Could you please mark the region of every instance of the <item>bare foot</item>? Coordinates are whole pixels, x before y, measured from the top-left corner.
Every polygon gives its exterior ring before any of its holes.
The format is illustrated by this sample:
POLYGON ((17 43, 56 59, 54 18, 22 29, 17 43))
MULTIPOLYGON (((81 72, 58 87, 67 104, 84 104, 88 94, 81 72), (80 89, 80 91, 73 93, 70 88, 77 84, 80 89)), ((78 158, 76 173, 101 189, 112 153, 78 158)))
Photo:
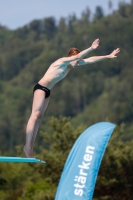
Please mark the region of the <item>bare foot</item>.
POLYGON ((33 156, 33 149, 29 148, 28 149, 25 145, 23 148, 23 150, 25 153, 26 157, 32 158, 33 156))

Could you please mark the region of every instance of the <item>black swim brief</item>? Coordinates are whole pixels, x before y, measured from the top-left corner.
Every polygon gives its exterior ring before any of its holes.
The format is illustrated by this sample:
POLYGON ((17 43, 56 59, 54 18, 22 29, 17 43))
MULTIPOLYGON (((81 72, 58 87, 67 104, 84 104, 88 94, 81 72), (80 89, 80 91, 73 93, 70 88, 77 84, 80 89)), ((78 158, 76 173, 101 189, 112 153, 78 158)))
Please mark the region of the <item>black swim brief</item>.
POLYGON ((34 94, 35 90, 39 89, 44 91, 46 95, 45 98, 48 98, 50 95, 50 90, 47 88, 37 83, 34 87, 33 92, 34 94))

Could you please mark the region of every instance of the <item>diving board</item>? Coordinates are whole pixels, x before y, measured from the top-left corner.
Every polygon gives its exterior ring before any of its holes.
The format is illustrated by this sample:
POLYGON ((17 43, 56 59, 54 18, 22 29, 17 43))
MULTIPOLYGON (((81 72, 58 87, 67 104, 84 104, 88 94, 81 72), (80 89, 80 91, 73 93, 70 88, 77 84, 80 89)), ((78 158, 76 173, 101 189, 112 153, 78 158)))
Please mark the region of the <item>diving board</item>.
POLYGON ((18 157, 10 157, 0 156, 0 162, 24 162, 28 163, 28 162, 32 163, 30 162, 39 163, 37 162, 41 163, 45 163, 45 161, 39 159, 33 158, 18 157))

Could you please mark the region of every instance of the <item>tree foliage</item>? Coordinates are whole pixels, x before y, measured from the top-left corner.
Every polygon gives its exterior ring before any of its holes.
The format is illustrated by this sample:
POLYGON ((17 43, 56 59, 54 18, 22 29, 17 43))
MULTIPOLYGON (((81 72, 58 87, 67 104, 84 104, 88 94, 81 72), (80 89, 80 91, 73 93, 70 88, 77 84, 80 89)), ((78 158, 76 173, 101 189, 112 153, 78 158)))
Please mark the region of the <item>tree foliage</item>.
POLYGON ((43 75, 51 63, 60 57, 67 56, 70 47, 76 47, 82 50, 90 46, 94 39, 100 38, 100 46, 95 52, 91 52, 89 56, 98 55, 105 55, 111 53, 115 48, 119 47, 121 51, 117 59, 103 61, 87 66, 78 67, 70 72, 67 77, 55 86, 51 93, 51 98, 49 106, 46 112, 39 131, 35 146, 37 156, 47 161, 47 165, 34 165, 12 164, 1 163, 0 168, 0 198, 6 200, 20 200, 25 199, 29 200, 36 199, 40 200, 44 199, 49 200, 53 199, 66 158, 75 140, 84 128, 100 121, 110 121, 116 124, 120 127, 124 124, 124 130, 118 129, 110 142, 104 157, 100 170, 94 196, 94 200, 115 199, 128 200, 132 199, 132 150, 133 128, 132 124, 133 108, 133 81, 132 77, 133 71, 132 65, 133 61, 132 55, 133 49, 133 39, 132 35, 133 31, 132 21, 133 13, 133 1, 130 5, 120 2, 118 10, 105 17, 102 7, 97 7, 93 19, 91 11, 88 7, 82 13, 79 20, 75 14, 71 15, 66 18, 60 18, 58 24, 54 17, 50 17, 40 20, 35 20, 24 26, 13 31, 0 25, 0 128, 1 132, 0 137, 0 150, 2 155, 19 155, 25 140, 25 129, 31 110, 32 101, 33 95, 32 90, 34 86, 43 75), (49 121, 51 115, 58 118, 53 118, 49 121), (21 149, 19 153, 16 149, 21 149))
MULTIPOLYGON (((0 197, 4 199, 17 200, 27 199, 28 200, 52 200, 54 199, 57 188, 66 159, 75 141, 78 137, 85 129, 85 125, 83 124, 76 127, 73 125, 73 121, 69 118, 63 117, 58 118, 52 117, 48 122, 49 127, 46 132, 42 131, 41 136, 42 143, 38 148, 40 152, 34 156, 46 161, 46 164, 38 164, 6 163, 1 163, 0 168, 0 197)), ((102 199, 100 200, 109 199, 114 200, 119 199, 123 200, 125 199, 132 200, 133 196, 132 195, 133 183, 132 185, 133 174, 132 170, 133 164, 133 149, 132 151, 133 140, 129 142, 123 142, 119 139, 121 134, 125 133, 125 128, 122 123, 121 125, 117 127, 112 136, 105 152, 98 176, 94 193, 94 200, 102 199)), ((21 154, 19 145, 16 150, 21 154)))

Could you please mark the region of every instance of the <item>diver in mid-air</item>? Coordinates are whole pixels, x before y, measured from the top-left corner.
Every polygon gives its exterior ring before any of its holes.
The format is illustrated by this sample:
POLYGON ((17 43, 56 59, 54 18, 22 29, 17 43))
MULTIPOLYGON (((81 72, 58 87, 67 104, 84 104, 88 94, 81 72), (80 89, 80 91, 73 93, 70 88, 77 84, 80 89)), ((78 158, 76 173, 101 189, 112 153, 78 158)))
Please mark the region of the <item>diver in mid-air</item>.
POLYGON ((82 65, 91 64, 102 60, 115 58, 118 56, 116 56, 120 51, 120 49, 118 48, 108 55, 100 56, 95 56, 83 59, 88 53, 96 49, 99 45, 100 40, 96 39, 92 44, 91 47, 88 48, 82 51, 76 48, 70 48, 70 50, 67 57, 64 57, 60 58, 50 65, 50 66, 44 75, 38 82, 35 86, 33 90, 33 94, 34 94, 33 98, 32 111, 29 119, 27 124, 26 133, 26 143, 24 147, 24 151, 26 155, 26 157, 33 157, 33 149, 34 143, 39 126, 50 99, 50 92, 54 85, 59 81, 65 77, 71 69, 82 65))

